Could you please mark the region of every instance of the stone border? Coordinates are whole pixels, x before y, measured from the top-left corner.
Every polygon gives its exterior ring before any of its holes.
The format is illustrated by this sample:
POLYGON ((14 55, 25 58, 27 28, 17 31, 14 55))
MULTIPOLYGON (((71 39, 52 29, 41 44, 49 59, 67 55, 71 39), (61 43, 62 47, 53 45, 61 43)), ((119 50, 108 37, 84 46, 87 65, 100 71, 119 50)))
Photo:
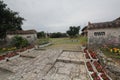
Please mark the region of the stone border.
POLYGON ((57 62, 61 62, 68 63, 80 64, 84 64, 84 62, 75 61, 69 60, 67 60, 57 59, 57 62))
POLYGON ((40 48, 46 47, 50 45, 51 45, 53 44, 49 42, 49 43, 37 46, 40 48))
MULTIPOLYGON (((85 61, 85 66, 89 75, 90 79, 93 80, 93 79, 91 75, 92 74, 88 69, 86 63, 87 62, 89 61, 92 66, 92 67, 95 73, 96 71, 98 76, 99 76, 100 80, 104 80, 103 79, 101 76, 102 73, 98 72, 96 68, 93 63, 94 61, 98 61, 100 59, 96 58, 98 59, 93 59, 90 54, 89 52, 88 54, 90 57, 90 59, 86 59, 85 54, 84 52, 84 55, 85 60, 84 63, 85 61), (92 59, 92 63, 91 61, 92 59)), ((111 80, 113 80, 109 77, 111 76, 108 76, 108 73, 107 75, 105 71, 105 75, 111 80)), ((84 51, 85 47, 83 50, 84 51)), ((87 51, 88 53, 88 50, 87 51)))
POLYGON ((6 62, 6 57, 5 59, 0 61, 0 63, 6 62))
POLYGON ((16 58, 20 57, 20 55, 18 55, 14 56, 6 59, 9 60, 7 61, 12 60, 16 58))
POLYGON ((20 55, 20 57, 30 58, 34 58, 36 57, 25 55, 20 55))
POLYGON ((38 48, 40 49, 34 49, 36 50, 40 50, 45 51, 47 49, 43 48, 38 48))
POLYGON ((94 61, 98 61, 98 59, 93 59, 88 50, 87 51, 87 52, 90 58, 90 60, 94 61))
MULTIPOLYGON (((90 80, 93 80, 92 76, 90 75, 94 72, 90 72, 88 69, 86 64, 87 60, 84 55, 85 60, 84 63, 85 63, 85 67, 89 76, 90 80)), ((91 63, 90 62, 90 64, 91 64, 91 63)))
POLYGON ((0 64, 1 63, 12 60, 13 59, 17 58, 21 56, 20 53, 24 53, 23 54, 31 51, 35 49, 34 46, 33 48, 25 50, 26 51, 21 52, 17 52, 18 54, 14 56, 9 58, 10 57, 5 57, 5 59, 4 60, 0 60, 0 64))
POLYGON ((22 54, 33 51, 34 50, 36 49, 34 48, 30 48, 32 49, 28 49, 22 52, 18 52, 19 54, 23 53, 22 54))
POLYGON ((62 56, 60 55, 64 53, 62 52, 83 52, 81 51, 69 50, 63 50, 59 56, 56 60, 59 62, 70 63, 80 64, 84 64, 84 62, 80 61, 81 62, 77 61, 67 60, 59 59, 59 57, 62 56))
POLYGON ((64 51, 73 52, 83 52, 80 50, 63 50, 64 53, 64 51))

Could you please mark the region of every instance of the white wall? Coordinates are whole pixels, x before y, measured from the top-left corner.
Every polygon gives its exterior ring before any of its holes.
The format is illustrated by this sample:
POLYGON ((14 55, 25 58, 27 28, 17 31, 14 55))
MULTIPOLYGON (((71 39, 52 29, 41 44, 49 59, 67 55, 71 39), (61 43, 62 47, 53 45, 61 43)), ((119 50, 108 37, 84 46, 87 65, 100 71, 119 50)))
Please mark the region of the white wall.
POLYGON ((104 29, 96 29, 88 30, 88 37, 92 36, 95 37, 102 37, 100 36, 94 36, 94 32, 105 32, 105 36, 101 36, 104 37, 108 37, 108 35, 111 35, 109 34, 116 36, 117 38, 120 34, 120 28, 108 28, 104 29))
POLYGON ((107 40, 108 39, 108 42, 111 36, 111 39, 113 39, 114 41, 115 41, 115 43, 120 43, 119 39, 120 39, 120 28, 91 29, 91 30, 88 30, 88 44, 91 44, 92 42, 99 43, 101 39, 102 40, 101 42, 104 41, 102 39, 106 39, 107 40), (94 35, 94 32, 105 32, 105 35, 97 36, 94 35), (90 40, 91 38, 93 41, 90 40), (115 38, 116 40, 114 40, 115 38), (93 39, 92 38, 93 38, 93 39))
MULTIPOLYGON (((22 35, 17 35, 20 36, 28 40, 29 43, 33 43, 37 38, 37 34, 26 34, 22 35)), ((9 33, 6 37, 8 42, 12 41, 10 40, 16 35, 9 35, 9 33)))

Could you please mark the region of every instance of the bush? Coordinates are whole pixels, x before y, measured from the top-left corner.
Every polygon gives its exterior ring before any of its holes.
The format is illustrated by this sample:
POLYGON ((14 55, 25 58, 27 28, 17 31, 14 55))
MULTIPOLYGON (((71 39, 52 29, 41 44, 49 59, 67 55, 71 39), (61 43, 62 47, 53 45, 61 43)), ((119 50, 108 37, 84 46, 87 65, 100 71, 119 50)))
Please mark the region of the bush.
POLYGON ((16 36, 12 38, 11 45, 17 47, 18 48, 22 48, 27 46, 28 44, 28 43, 27 39, 24 38, 20 36, 16 36))

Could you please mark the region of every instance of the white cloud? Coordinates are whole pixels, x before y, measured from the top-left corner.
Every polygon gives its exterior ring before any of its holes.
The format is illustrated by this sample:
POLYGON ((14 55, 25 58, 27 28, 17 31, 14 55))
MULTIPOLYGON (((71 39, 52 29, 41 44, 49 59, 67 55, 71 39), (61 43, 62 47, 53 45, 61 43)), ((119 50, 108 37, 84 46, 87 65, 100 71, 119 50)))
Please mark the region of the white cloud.
POLYGON ((24 22, 23 29, 35 29, 38 31, 45 30, 43 31, 53 32, 57 32, 57 31, 61 32, 65 32, 68 28, 70 26, 75 26, 73 25, 79 26, 77 25, 82 25, 83 28, 88 22, 89 21, 93 22, 106 21, 112 20, 120 16, 120 11, 119 9, 120 5, 120 0, 4 0, 12 10, 19 12, 21 13, 19 14, 27 20, 25 21, 24 22))

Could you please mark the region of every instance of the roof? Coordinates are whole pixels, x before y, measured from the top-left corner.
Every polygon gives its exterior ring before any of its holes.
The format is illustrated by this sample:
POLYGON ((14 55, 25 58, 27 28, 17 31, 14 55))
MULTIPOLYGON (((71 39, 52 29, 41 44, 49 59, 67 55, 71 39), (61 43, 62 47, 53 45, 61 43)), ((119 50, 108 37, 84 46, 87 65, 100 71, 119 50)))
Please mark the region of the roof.
POLYGON ((120 27, 120 17, 112 21, 106 22, 94 23, 89 23, 88 25, 88 29, 93 29, 106 28, 115 28, 120 27))
POLYGON ((18 30, 14 31, 9 31, 6 33, 12 35, 15 34, 33 34, 37 33, 36 30, 18 30))
POLYGON ((80 31, 85 31, 83 30, 87 29, 87 26, 86 26, 80 31))

